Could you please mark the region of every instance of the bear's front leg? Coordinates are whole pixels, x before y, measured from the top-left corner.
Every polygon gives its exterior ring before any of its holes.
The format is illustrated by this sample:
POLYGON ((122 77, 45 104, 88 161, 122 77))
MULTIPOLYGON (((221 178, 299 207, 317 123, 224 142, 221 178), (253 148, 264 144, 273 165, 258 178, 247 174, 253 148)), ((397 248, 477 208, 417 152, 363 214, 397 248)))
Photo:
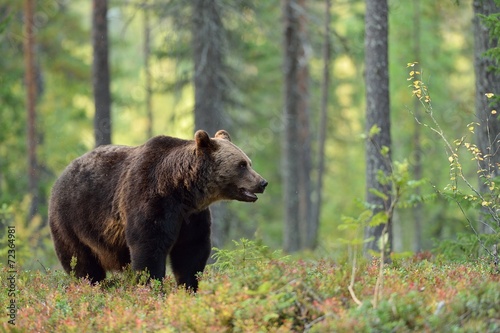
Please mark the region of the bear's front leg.
POLYGON ((162 248, 152 249, 148 247, 150 246, 143 244, 138 244, 130 247, 131 251, 131 266, 133 270, 139 272, 146 271, 149 273, 149 277, 153 279, 161 280, 165 277, 166 267, 167 250, 161 249, 162 248))
POLYGON ((177 218, 170 216, 170 218, 164 219, 148 219, 131 221, 127 226, 126 235, 127 241, 130 251, 132 269, 136 271, 148 271, 151 278, 160 280, 164 278, 166 271, 166 261, 168 253, 178 237, 180 228, 180 223, 177 218))
POLYGON ((185 285, 186 288, 196 292, 198 288, 197 274, 203 272, 211 251, 211 243, 210 238, 211 220, 209 208, 198 213, 192 214, 187 220, 183 220, 179 236, 170 253, 170 260, 172 269, 178 285, 185 285))

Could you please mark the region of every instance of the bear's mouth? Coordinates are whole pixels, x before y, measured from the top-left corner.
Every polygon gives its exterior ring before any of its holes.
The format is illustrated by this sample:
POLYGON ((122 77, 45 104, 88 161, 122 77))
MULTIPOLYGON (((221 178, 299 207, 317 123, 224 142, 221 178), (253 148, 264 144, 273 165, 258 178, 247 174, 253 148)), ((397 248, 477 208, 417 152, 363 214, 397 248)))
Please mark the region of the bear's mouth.
POLYGON ((255 193, 262 193, 262 191, 258 191, 254 192, 244 188, 239 188, 239 192, 240 196, 239 200, 242 201, 249 202, 253 202, 257 201, 258 198, 255 193))
POLYGON ((259 183, 259 184, 250 188, 242 187, 237 188, 237 192, 235 194, 235 200, 246 202, 254 202, 258 200, 256 193, 264 193, 264 191, 268 183, 263 178, 259 183))

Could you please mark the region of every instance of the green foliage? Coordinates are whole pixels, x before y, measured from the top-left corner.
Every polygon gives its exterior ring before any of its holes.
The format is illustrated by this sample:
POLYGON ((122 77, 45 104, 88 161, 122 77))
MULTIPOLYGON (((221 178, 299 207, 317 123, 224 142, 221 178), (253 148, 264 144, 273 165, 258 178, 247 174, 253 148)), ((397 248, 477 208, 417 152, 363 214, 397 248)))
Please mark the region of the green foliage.
POLYGON ((362 235, 365 226, 369 225, 369 224, 372 219, 373 211, 368 209, 363 211, 359 216, 355 218, 348 216, 341 216, 342 223, 338 227, 339 230, 351 230, 352 232, 349 238, 342 238, 338 239, 343 243, 353 246, 359 245, 372 240, 371 238, 365 240, 362 235))
MULTIPOLYGON (((231 203, 228 207, 230 223, 229 239, 252 236, 258 230, 266 244, 278 249, 282 242, 282 197, 279 141, 282 134, 282 43, 283 33, 280 8, 275 1, 223 1, 225 26, 228 30, 228 50, 229 82, 233 91, 227 107, 228 130, 234 134, 234 139, 252 159, 255 166, 271 184, 259 201, 259 208, 241 203, 231 203)), ((91 87, 90 7, 83 0, 61 1, 39 0, 37 4, 36 32, 39 96, 37 107, 37 128, 39 132, 38 158, 40 164, 41 220, 46 221, 48 192, 54 180, 71 160, 93 147, 92 128, 93 105, 91 87)), ((363 149, 358 134, 363 126, 363 69, 364 1, 356 0, 332 5, 332 86, 329 102, 325 178, 319 247, 337 250, 338 238, 348 239, 350 230, 338 230, 341 215, 358 216, 360 210, 355 199, 364 196, 363 149)), ((190 2, 176 0, 167 2, 151 1, 152 53, 154 133, 191 138, 193 105, 190 2)), ((0 78, 0 201, 10 205, 23 201, 27 192, 27 176, 24 99, 22 46, 23 38, 22 1, 0 0, 1 16, 0 31, 0 68, 4 69, 0 78)), ((472 51, 469 30, 471 6, 445 6, 439 2, 421 3, 421 41, 427 48, 419 61, 427 63, 433 74, 433 99, 447 110, 438 116, 445 120, 447 128, 455 128, 472 104, 466 98, 471 94, 455 94, 471 88, 473 73, 468 56, 472 51)), ((113 141, 118 144, 139 144, 145 141, 143 42, 142 1, 110 2, 110 62, 112 74, 113 114, 113 141)), ((306 53, 311 75, 310 98, 313 168, 312 178, 316 179, 317 139, 314 134, 319 122, 320 80, 322 73, 323 15, 325 5, 321 2, 307 3, 308 28, 308 48, 306 53)), ((413 6, 390 0, 390 25, 394 27, 390 34, 390 77, 403 77, 402 63, 414 58, 412 28, 413 6)), ((390 86, 392 116, 397 125, 392 129, 396 144, 390 154, 402 161, 412 150, 411 138, 413 130, 411 120, 404 116, 404 107, 410 100, 405 88, 396 78, 390 86)), ((438 228, 449 228, 450 214, 444 201, 434 202, 428 196, 425 214, 424 238, 430 239, 438 228)), ((424 176, 440 186, 446 171, 433 156, 440 147, 433 139, 423 138, 426 149, 423 154, 424 176)), ((398 213, 407 231, 412 221, 410 211, 402 209, 398 213)), ((415 195, 408 207, 424 199, 415 195)), ((387 148, 381 147, 381 154, 389 154, 387 148)))
MULTIPOLYGON (((434 132, 445 145, 449 163, 449 182, 443 190, 436 189, 442 196, 454 202, 461 212, 474 236, 460 235, 457 240, 448 241, 443 244, 448 244, 447 250, 442 244, 438 248, 447 257, 463 258, 463 256, 478 256, 480 253, 479 249, 486 252, 498 266, 498 255, 495 249, 490 250, 497 247, 500 230, 500 217, 498 208, 500 204, 500 187, 496 178, 492 178, 490 171, 499 167, 491 161, 491 156, 482 151, 466 136, 454 140, 452 144, 436 119, 426 83, 423 81, 421 72, 414 69, 417 63, 411 63, 406 67, 411 67, 408 80, 412 82, 413 95, 420 101, 425 111, 425 117, 415 118, 417 122, 434 132), (475 162, 471 168, 485 186, 485 192, 471 182, 466 170, 466 165, 462 161, 467 158, 475 162), (475 223, 466 210, 467 206, 472 208, 476 214, 481 214, 481 220, 482 226, 475 223), (479 229, 487 230, 486 234, 480 234, 479 229)), ((488 125, 475 122, 467 124, 467 130, 473 134, 476 129, 488 125)), ((494 94, 486 94, 486 98, 492 98, 494 94)), ((491 112, 496 115, 496 109, 491 112)))
POLYGON ((396 243, 402 251, 415 250, 415 227, 418 215, 421 226, 421 246, 425 249, 431 249, 433 239, 443 239, 453 237, 458 232, 466 232, 464 225, 459 221, 462 217, 455 207, 436 195, 433 187, 442 188, 447 184, 449 171, 446 166, 446 161, 437 158, 443 151, 442 143, 419 126, 412 117, 408 117, 408 109, 413 110, 415 115, 421 115, 424 111, 419 102, 410 95, 403 82, 410 70, 422 72, 431 92, 431 97, 434 105, 439 106, 439 111, 435 115, 444 130, 461 135, 465 126, 469 121, 474 103, 474 94, 461 92, 472 92, 474 87, 473 51, 474 47, 471 23, 473 18, 472 7, 463 2, 458 6, 439 1, 413 1, 409 2, 389 1, 390 12, 389 19, 390 32, 389 39, 391 121, 391 132, 393 140, 392 155, 396 161, 408 160, 411 174, 418 169, 426 183, 421 188, 421 195, 417 195, 412 203, 402 205, 397 211, 396 234, 401 240, 396 243), (415 68, 407 69, 403 66, 411 60, 425 65, 425 72, 415 68), (411 208, 418 204, 421 208, 411 208), (416 209, 420 214, 415 214, 416 209), (400 230, 405 230, 401 235, 400 230))
MULTIPOLYGON (((489 15, 478 15, 483 24, 488 28, 491 40, 496 41, 500 38, 500 13, 493 13, 489 15)), ((500 72, 500 66, 498 66, 500 59, 500 47, 497 45, 490 49, 485 52, 484 56, 488 57, 494 60, 495 64, 494 68, 489 69, 498 73, 500 72)), ((498 103, 498 97, 494 99, 496 99, 498 103)), ((498 7, 500 5, 498 2, 497 5, 498 7)))
MULTIPOLYGON (((373 209, 366 203, 364 205, 370 209, 365 210, 356 218, 346 216, 342 216, 342 222, 338 227, 339 230, 350 230, 354 232, 350 234, 349 239, 340 239, 341 242, 350 245, 359 245, 373 240, 372 238, 364 239, 363 233, 364 227, 374 227, 388 223, 389 220, 393 218, 394 209, 398 208, 402 209, 412 207, 417 203, 429 200, 429 196, 425 197, 414 193, 416 188, 426 184, 426 180, 412 180, 408 162, 409 161, 405 160, 401 162, 396 161, 391 164, 391 173, 387 175, 379 170, 377 177, 378 182, 383 185, 390 185, 392 192, 388 194, 371 187, 368 191, 383 200, 385 208, 374 213, 373 209)), ((370 136, 379 134, 377 130, 372 128, 370 136)), ((385 151, 382 147, 381 154, 385 151)))
POLYGON ((76 256, 72 256, 70 263, 70 276, 72 280, 76 280, 76 271, 75 271, 77 264, 77 258, 76 256))
POLYGON ((234 249, 223 249, 213 248, 214 253, 212 256, 215 261, 212 267, 227 271, 233 271, 237 272, 254 267, 260 263, 267 262, 271 260, 282 259, 287 258, 283 255, 281 250, 272 251, 268 246, 263 245, 261 241, 254 241, 243 238, 238 241, 233 240, 234 249))
POLYGON ((490 248, 498 243, 498 234, 477 234, 470 232, 468 233, 458 233, 455 238, 436 241, 434 252, 447 260, 454 260, 462 262, 475 259, 482 251, 484 247, 490 248))
POLYGON ((19 204, 8 205, 4 203, 0 205, 0 256, 6 258, 9 248, 10 250, 6 233, 8 227, 13 227, 15 236, 16 268, 32 269, 35 268, 39 269, 52 266, 57 262, 53 248, 48 225, 44 225, 42 220, 39 215, 28 221, 27 214, 29 203, 29 197, 27 197, 19 204))
MULTIPOLYGON (((209 266, 201 278, 199 291, 196 295, 173 287, 170 274, 163 280, 164 289, 160 290, 157 284, 142 285, 130 280, 123 274, 113 274, 101 285, 93 286, 86 279, 74 280, 59 270, 35 271, 19 271, 16 283, 16 303, 20 305, 16 320, 16 328, 22 331, 104 332, 111 331, 143 332, 148 331, 175 332, 204 332, 208 331, 227 332, 288 332, 292 331, 329 332, 417 331, 494 332, 498 329, 498 314, 500 310, 500 281, 498 275, 492 274, 491 267, 483 261, 459 264, 444 261, 434 262, 417 256, 406 259, 395 260, 394 264, 385 266, 386 281, 382 299, 376 309, 367 301, 359 307, 352 301, 346 288, 350 267, 330 260, 307 261, 278 258, 254 261, 253 269, 238 270, 233 267, 209 266)), ((363 300, 370 296, 377 278, 379 267, 376 262, 362 262, 355 286, 356 292, 363 300)), ((233 253, 225 253, 230 258, 241 257, 241 247, 244 242, 240 241, 233 253)), ((258 245, 245 243, 255 254, 268 253, 258 245)), ((2 312, 0 328, 11 330, 6 320, 6 312, 2 312)), ((6 293, 0 293, 0 303, 6 304, 10 301, 6 293)), ((7 290, 7 280, 1 279, 0 284, 1 289, 7 290)), ((5 266, 0 262, 0 274, 7 274, 5 266)))
MULTIPOLYGON (((24 97, 22 52, 22 1, 0 0, 0 8, 5 8, 9 18, 0 23, 0 67, 5 69, 0 77, 0 203, 6 203, 10 211, 3 220, 17 226, 20 265, 25 268, 51 267, 57 263, 46 226, 47 198, 51 184, 69 162, 92 147, 92 96, 90 86, 91 61, 90 28, 90 8, 81 0, 69 2, 38 1, 37 58, 40 68, 40 93, 37 112, 40 142, 38 154, 42 179, 40 216, 26 223, 27 199, 24 97)), ((279 163, 282 122, 281 116, 282 70, 280 10, 275 1, 242 3, 223 0, 227 15, 224 19, 229 32, 228 40, 230 77, 233 93, 227 110, 229 126, 234 129, 234 139, 251 157, 255 166, 271 183, 256 206, 237 203, 229 204, 230 238, 251 237, 257 229, 265 244, 278 249, 282 235, 282 174, 279 163)), ((364 2, 357 0, 339 3, 332 7, 333 57, 331 64, 334 85, 329 103, 324 202, 320 230, 320 249, 332 256, 341 256, 345 245, 358 246, 364 243, 362 232, 365 225, 379 225, 387 221, 390 214, 383 212, 374 215, 356 204, 364 194, 363 164, 363 147, 357 135, 363 126, 363 62, 364 2)), ((192 137, 192 104, 190 34, 190 3, 176 0, 165 3, 153 1, 153 52, 155 133, 192 137)), ((436 115, 446 130, 464 127, 463 119, 472 105, 466 94, 456 94, 471 88, 473 71, 470 64, 471 36, 466 34, 471 14, 470 6, 447 7, 445 11, 439 1, 422 3, 421 40, 427 50, 418 61, 425 62, 433 74, 432 83, 433 99, 444 111, 436 115)), ((461 200, 464 207, 479 208, 483 202, 472 197, 453 197, 452 189, 436 200, 436 193, 418 195, 415 189, 427 182, 411 177, 413 120, 403 116, 410 99, 407 92, 398 80, 391 80, 391 112, 396 124, 392 129, 396 144, 392 147, 379 147, 383 157, 391 153, 400 163, 393 163, 394 172, 388 176, 379 173, 379 182, 396 184, 394 193, 388 195, 376 190, 370 191, 385 201, 399 194, 398 215, 404 230, 408 230, 413 220, 409 209, 419 203, 426 203, 423 231, 426 239, 448 237, 464 227, 462 223, 453 223, 462 217, 448 208, 447 200, 461 200)), ((137 2, 111 3, 110 20, 114 139, 117 144, 138 144, 144 141, 142 42, 142 24, 137 2)), ((414 7, 392 0, 390 18, 392 28, 390 38, 391 77, 404 77, 402 64, 415 57, 410 25, 414 7)), ((322 65, 320 60, 323 35, 320 31, 323 3, 308 3, 309 26, 310 49, 307 53, 311 76, 311 114, 312 134, 318 122, 319 81, 322 65)), ((243 269, 250 275, 254 267, 281 258, 269 249, 264 252, 240 240, 236 246, 239 252, 218 252, 218 269, 227 272, 243 269)), ((441 189, 447 182, 447 168, 435 157, 442 145, 432 138, 423 137, 423 176, 441 189)), ((377 128, 372 128, 368 135, 377 135, 377 128)), ((486 203, 494 202, 493 197, 484 197, 486 203)), ((6 251, 5 243, 1 243, 0 251, 6 251)), ((411 242, 405 239, 405 251, 411 242)))
MULTIPOLYGON (((69 158, 77 156, 88 148, 85 141, 85 135, 90 127, 90 118, 86 115, 81 103, 89 97, 91 92, 88 84, 91 70, 85 52, 85 46, 89 39, 80 16, 67 4, 46 0, 36 1, 36 20, 35 24, 36 44, 36 77, 38 93, 36 111, 36 122, 38 142, 37 153, 40 182, 40 211, 42 220, 46 220, 47 209, 46 197, 54 177, 68 162, 69 158)), ((24 66, 22 53, 24 40, 22 6, 22 2, 18 1, 0 0, 1 16, 10 14, 8 19, 1 22, 3 31, 0 35, 0 50, 3 55, 0 60, 0 66, 3 70, 0 79, 0 102, 2 106, 0 128, 0 202, 11 204, 24 201, 27 191, 27 168, 25 92, 23 85, 24 66)))
POLYGON ((8 13, 4 15, 7 17, 2 17, 0 23, 0 36, 5 31, 9 23, 12 18, 12 13, 8 13))
POLYGON ((436 243, 435 251, 440 254, 439 255, 448 260, 454 260, 463 261, 470 260, 474 253, 478 253, 479 247, 479 242, 477 237, 472 234, 462 233, 457 235, 456 239, 448 240, 442 240, 436 243))

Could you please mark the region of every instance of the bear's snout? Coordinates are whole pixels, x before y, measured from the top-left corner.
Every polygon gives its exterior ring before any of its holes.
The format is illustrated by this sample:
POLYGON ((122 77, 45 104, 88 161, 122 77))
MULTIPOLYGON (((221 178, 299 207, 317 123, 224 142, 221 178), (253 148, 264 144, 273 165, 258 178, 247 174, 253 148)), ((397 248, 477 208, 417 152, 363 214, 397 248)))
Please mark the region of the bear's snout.
POLYGON ((238 192, 231 198, 236 200, 248 202, 254 202, 259 198, 254 194, 259 193, 263 193, 268 184, 268 182, 259 175, 257 173, 253 172, 254 179, 251 180, 247 178, 246 181, 246 186, 244 181, 238 189, 238 192))
POLYGON ((263 193, 268 184, 268 182, 264 179, 263 178, 260 182, 259 187, 260 185, 260 192, 258 193, 263 193))

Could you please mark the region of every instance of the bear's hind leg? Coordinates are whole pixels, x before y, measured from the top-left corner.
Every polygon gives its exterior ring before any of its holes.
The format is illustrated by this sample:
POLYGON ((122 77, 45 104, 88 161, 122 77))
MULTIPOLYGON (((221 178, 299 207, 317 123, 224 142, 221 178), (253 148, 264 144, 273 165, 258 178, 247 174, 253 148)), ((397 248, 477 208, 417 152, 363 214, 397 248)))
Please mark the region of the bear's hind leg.
POLYGON ((58 230, 52 230, 55 248, 60 261, 65 271, 69 274, 74 271, 76 277, 81 278, 88 277, 92 283, 96 283, 105 279, 106 273, 104 269, 97 258, 89 247, 85 245, 75 238, 68 239, 67 237, 60 237, 58 230), (72 268, 71 262, 73 257, 76 257, 76 266, 72 268))
POLYGON ((189 217, 189 220, 183 221, 179 236, 170 253, 170 260, 172 269, 178 285, 185 285, 186 288, 191 289, 196 292, 198 288, 198 281, 196 275, 204 270, 211 251, 210 231, 211 223, 210 210, 206 209, 189 217))
POLYGON ((75 269, 75 275, 80 278, 85 277, 89 279, 93 284, 103 281, 106 277, 106 271, 102 266, 99 261, 91 251, 90 249, 85 249, 85 254, 80 253, 76 255, 77 261, 75 269))

